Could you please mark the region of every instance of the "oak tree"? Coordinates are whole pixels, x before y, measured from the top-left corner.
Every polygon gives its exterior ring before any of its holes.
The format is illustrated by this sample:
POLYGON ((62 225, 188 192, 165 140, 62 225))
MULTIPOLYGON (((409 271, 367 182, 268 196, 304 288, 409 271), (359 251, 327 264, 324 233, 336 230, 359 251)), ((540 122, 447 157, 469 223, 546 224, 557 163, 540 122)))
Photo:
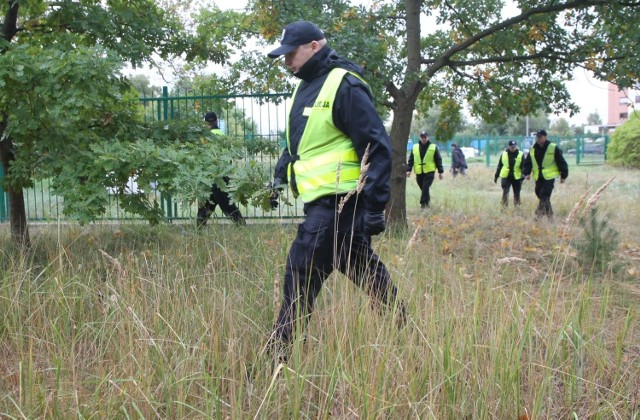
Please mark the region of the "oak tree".
MULTIPOLYGON (((576 68, 590 70, 596 79, 613 82, 623 89, 640 80, 640 2, 632 0, 521 0, 512 2, 477 0, 410 0, 369 2, 368 6, 354 5, 347 1, 253 0, 253 28, 257 28, 267 43, 276 43, 284 26, 294 20, 303 19, 313 21, 323 29, 331 47, 364 67, 380 107, 391 119, 390 134, 394 151, 392 175, 392 199, 387 210, 390 223, 406 227, 405 155, 414 111, 419 103, 425 110, 434 105, 449 104, 450 111, 467 107, 472 114, 486 121, 503 122, 509 116, 523 116, 539 110, 547 113, 578 112, 565 86, 576 68)), ((295 81, 285 75, 285 69, 270 62, 261 51, 244 54, 243 69, 253 69, 246 85, 255 90, 257 84, 273 88, 292 85, 295 81)), ((443 129, 441 141, 452 134, 443 129)))

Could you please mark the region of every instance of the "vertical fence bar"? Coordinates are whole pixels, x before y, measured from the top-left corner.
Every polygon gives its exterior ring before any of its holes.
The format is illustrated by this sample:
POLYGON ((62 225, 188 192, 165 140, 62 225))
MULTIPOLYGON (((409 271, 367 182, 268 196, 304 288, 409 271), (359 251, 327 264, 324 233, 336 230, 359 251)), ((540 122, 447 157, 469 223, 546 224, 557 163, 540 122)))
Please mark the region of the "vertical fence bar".
MULTIPOLYGON (((164 85, 162 92, 162 98, 159 98, 158 111, 158 120, 165 121, 169 119, 168 92, 168 87, 164 85)), ((164 197, 166 201, 166 205, 167 217, 169 221, 172 221, 173 217, 172 199, 170 194, 168 194, 164 197)))

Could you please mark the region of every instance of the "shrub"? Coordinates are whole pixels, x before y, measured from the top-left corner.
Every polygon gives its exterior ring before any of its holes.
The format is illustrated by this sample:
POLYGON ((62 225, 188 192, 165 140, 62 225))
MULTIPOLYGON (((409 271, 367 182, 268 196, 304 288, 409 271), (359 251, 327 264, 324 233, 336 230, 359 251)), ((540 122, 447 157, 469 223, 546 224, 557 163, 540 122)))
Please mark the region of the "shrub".
POLYGON ((640 112, 633 112, 630 116, 627 122, 616 129, 611 137, 611 144, 607 150, 608 156, 608 162, 615 165, 619 165, 632 168, 640 168, 640 112))
POLYGON ((579 223, 583 230, 583 237, 575 244, 578 254, 578 259, 583 266, 597 272, 605 272, 610 266, 614 259, 618 244, 618 232, 609 225, 609 221, 606 218, 598 219, 597 208, 593 207, 588 214, 583 216, 579 219, 579 223))

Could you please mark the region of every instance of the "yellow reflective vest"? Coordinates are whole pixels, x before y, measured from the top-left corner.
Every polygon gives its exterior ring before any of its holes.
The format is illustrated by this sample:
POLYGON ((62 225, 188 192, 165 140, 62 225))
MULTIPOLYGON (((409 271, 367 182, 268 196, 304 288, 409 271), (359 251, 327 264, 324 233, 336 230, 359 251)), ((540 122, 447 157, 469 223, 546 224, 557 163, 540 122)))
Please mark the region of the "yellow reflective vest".
POLYGON ((530 150, 530 154, 531 158, 533 179, 538 180, 541 171, 544 180, 548 180, 556 178, 560 175, 560 171, 555 160, 555 154, 556 144, 551 142, 548 146, 544 156, 542 164, 542 168, 540 169, 534 153, 534 147, 532 146, 530 150))
POLYGON ((430 144, 425 154, 424 159, 421 158, 419 149, 420 143, 418 143, 413 146, 412 152, 414 157, 414 170, 416 175, 424 173, 434 172, 436 168, 434 157, 436 149, 436 144, 430 144))
MULTIPOLYGON (((521 165, 524 154, 522 151, 518 151, 518 153, 514 161, 514 169, 513 167, 514 178, 517 180, 522 177, 521 165)), ((508 178, 509 172, 509 153, 506 151, 504 151, 501 158, 502 164, 502 168, 500 172, 500 178, 508 178)))
MULTIPOLYGON (((333 122, 333 108, 334 100, 343 77, 348 73, 360 78, 358 75, 341 68, 334 68, 329 74, 322 87, 313 105, 304 109, 303 114, 308 117, 306 125, 298 146, 297 155, 291 154, 293 159, 288 166, 288 177, 292 180, 292 172, 295 176, 295 183, 291 183, 292 190, 294 197, 300 196, 303 202, 308 203, 322 196, 346 193, 356 189, 361 172, 359 159, 351 139, 335 126, 333 122)), ((287 131, 287 142, 290 154, 291 148, 289 135, 290 127, 287 131)), ((294 103, 299 84, 293 94, 291 103, 294 103)))

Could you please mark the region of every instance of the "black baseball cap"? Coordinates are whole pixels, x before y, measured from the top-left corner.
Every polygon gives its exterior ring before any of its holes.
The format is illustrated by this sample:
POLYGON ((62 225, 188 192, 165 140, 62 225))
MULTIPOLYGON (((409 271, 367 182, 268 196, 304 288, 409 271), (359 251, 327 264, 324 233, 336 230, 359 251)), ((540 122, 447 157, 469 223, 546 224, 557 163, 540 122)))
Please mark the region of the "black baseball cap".
POLYGON ((217 115, 213 112, 207 112, 204 117, 204 119, 206 122, 210 122, 217 121, 217 115))
POLYGON ((508 143, 508 146, 517 146, 517 144, 514 140, 510 140, 508 143))
POLYGON ((289 24, 284 28, 280 42, 280 46, 267 54, 271 58, 276 58, 280 56, 291 52, 301 45, 307 44, 313 41, 317 41, 325 38, 323 32, 314 24, 307 21, 301 20, 289 24))
POLYGON ((536 136, 547 136, 547 132, 543 129, 541 130, 540 130, 536 132, 536 136))
POLYGON ((424 131, 420 133, 420 137, 427 137, 429 136, 428 132, 424 131))

